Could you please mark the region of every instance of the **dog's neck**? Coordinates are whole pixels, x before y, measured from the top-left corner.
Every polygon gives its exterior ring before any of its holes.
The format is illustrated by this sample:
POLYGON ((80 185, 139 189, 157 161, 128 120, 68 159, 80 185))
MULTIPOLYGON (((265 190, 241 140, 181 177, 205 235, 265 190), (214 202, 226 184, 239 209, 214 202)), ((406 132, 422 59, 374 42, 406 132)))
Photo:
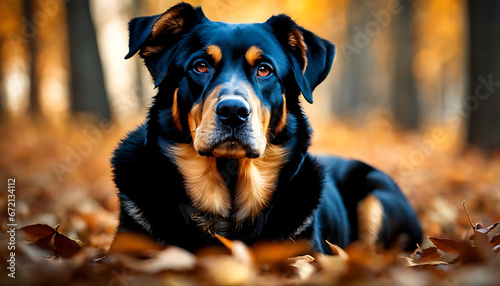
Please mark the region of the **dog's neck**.
POLYGON ((222 158, 216 158, 216 163, 218 172, 219 172, 224 180, 227 187, 230 192, 231 196, 234 197, 236 193, 236 189, 238 178, 239 172, 239 168, 240 164, 238 159, 231 159, 220 157, 222 158))

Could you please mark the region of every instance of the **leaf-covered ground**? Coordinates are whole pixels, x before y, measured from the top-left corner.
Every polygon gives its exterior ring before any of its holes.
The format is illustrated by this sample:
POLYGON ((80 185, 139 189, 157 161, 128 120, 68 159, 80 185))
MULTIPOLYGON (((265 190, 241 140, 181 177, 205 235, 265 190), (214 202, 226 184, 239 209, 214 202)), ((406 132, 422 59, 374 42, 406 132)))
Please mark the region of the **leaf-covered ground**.
POLYGON ((298 284, 317 285, 333 284, 416 285, 500 285, 500 226, 494 225, 500 218, 500 154, 486 157, 472 148, 464 153, 459 129, 451 126, 432 126, 419 132, 407 133, 399 132, 388 120, 373 117, 362 129, 333 120, 313 122, 315 133, 312 151, 362 159, 390 174, 400 185, 417 211, 427 238, 414 253, 402 253, 396 249, 389 250, 371 249, 359 243, 352 244, 344 250, 332 245, 334 256, 328 256, 312 253, 305 243, 262 243, 249 247, 240 242, 221 239, 224 245, 193 254, 176 247, 159 248, 146 238, 128 234, 117 238, 110 249, 117 223, 118 203, 110 172, 109 157, 116 144, 130 126, 102 123, 96 126, 82 123, 60 124, 23 122, 16 120, 0 126, 0 179, 3 185, 0 198, 0 266, 0 284, 5 285, 169 285, 212 285, 298 284), (15 178, 15 212, 16 234, 15 279, 8 277, 10 252, 9 245, 7 178, 15 178), (462 205, 464 200, 474 228, 472 228, 462 205), (82 247, 77 253, 74 240, 82 247), (37 224, 45 225, 26 228, 19 228, 37 224))

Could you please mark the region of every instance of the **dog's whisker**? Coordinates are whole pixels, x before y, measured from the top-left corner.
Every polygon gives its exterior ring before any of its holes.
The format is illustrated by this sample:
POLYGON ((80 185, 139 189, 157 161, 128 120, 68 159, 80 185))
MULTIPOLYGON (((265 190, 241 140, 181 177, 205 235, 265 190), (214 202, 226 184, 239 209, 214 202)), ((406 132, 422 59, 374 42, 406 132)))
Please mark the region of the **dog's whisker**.
POLYGON ((190 131, 189 135, 187 135, 186 139, 185 137, 186 140, 190 138, 191 136, 192 138, 192 135, 196 133, 199 128, 200 127, 197 128, 191 132, 190 131))

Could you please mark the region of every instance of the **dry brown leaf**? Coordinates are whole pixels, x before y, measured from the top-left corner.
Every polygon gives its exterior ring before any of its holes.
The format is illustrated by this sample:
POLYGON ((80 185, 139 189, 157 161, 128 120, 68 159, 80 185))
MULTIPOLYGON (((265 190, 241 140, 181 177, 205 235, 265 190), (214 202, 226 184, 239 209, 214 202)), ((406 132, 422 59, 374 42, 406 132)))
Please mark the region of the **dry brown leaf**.
POLYGON ((223 237, 215 233, 215 237, 225 246, 230 250, 233 257, 246 265, 253 265, 254 261, 254 256, 252 250, 244 243, 240 241, 236 240, 231 240, 223 237))
POLYGON ((454 239, 442 238, 432 237, 428 237, 436 247, 440 250, 444 252, 458 253, 460 248, 462 244, 466 243, 466 242, 454 239))
POLYGON ((75 241, 58 232, 59 225, 54 228, 44 224, 34 224, 36 225, 31 225, 21 228, 19 232, 20 236, 27 241, 30 242, 29 245, 34 245, 47 250, 55 252, 59 256, 65 258, 70 258, 76 254, 82 247, 75 241), (54 246, 51 245, 52 239, 54 239, 54 246))
POLYGON ((308 255, 303 255, 305 256, 301 256, 290 258, 289 259, 290 261, 294 261, 289 265, 291 266, 295 268, 296 268, 296 273, 301 281, 307 281, 313 275, 316 270, 316 269, 313 264, 310 263, 315 260, 312 256, 308 255))
POLYGON ((416 262, 414 261, 410 258, 406 257, 402 257, 401 259, 405 260, 407 264, 407 266, 414 267, 423 266, 427 266, 444 265, 448 265, 448 263, 440 260, 429 261, 421 262, 420 261, 416 262))
POLYGON ((487 232, 486 233, 490 241, 496 236, 500 234, 500 222, 497 222, 495 223, 487 228, 486 227, 487 232))
POLYGON ((81 247, 77 242, 59 233, 58 232, 55 236, 54 241, 55 247, 58 255, 64 258, 70 258, 80 251, 81 247))
POLYGON ((55 229, 45 224, 33 224, 35 225, 30 225, 23 227, 19 229, 18 235, 25 240, 30 243, 33 243, 41 239, 55 234, 56 233, 55 229))
POLYGON ((41 248, 47 250, 53 250, 53 247, 50 246, 50 242, 51 243, 53 238, 56 233, 55 232, 51 234, 50 234, 35 241, 31 243, 29 243, 29 245, 33 245, 41 248))
POLYGON ((490 241, 491 245, 494 247, 500 245, 500 234, 498 234, 494 236, 490 241))
POLYGON ((297 261, 299 260, 302 260, 307 262, 311 262, 315 261, 315 258, 313 256, 309 255, 304 255, 302 256, 291 257, 287 259, 292 263, 297 261))
POLYGON ((134 270, 146 273, 157 273, 168 270, 177 271, 183 271, 194 270, 196 263, 196 257, 188 251, 175 246, 168 246, 163 250, 150 252, 151 259, 138 259, 132 256, 126 254, 122 255, 120 254, 116 256, 118 260, 122 262, 127 267, 134 270))
POLYGON ((474 233, 473 240, 474 250, 476 251, 477 255, 481 261, 480 262, 488 263, 488 262, 496 260, 496 256, 494 252, 489 239, 488 240, 487 232, 485 233, 475 230, 474 233))
POLYGON ((475 231, 486 234, 490 233, 490 232, 498 226, 500 222, 497 222, 493 224, 486 228, 482 227, 482 225, 480 224, 476 225, 475 231), (478 225, 481 225, 481 227, 478 227, 478 225))
POLYGON ((338 276, 343 273, 347 270, 347 263, 339 256, 335 256, 320 254, 316 254, 316 259, 323 270, 329 274, 333 274, 336 276, 338 276))
POLYGON ((441 257, 441 253, 438 252, 438 248, 436 247, 432 247, 422 250, 422 252, 418 261, 418 262, 422 262, 424 263, 426 262, 439 260, 441 257))
POLYGON ((143 255, 149 251, 154 250, 160 250, 165 247, 156 243, 149 237, 138 233, 130 232, 120 232, 116 234, 116 235, 107 253, 125 253, 135 255, 143 255))
POLYGON ((289 241, 282 242, 258 242, 251 246, 254 253, 256 261, 260 265, 264 264, 268 265, 281 264, 287 264, 287 259, 291 257, 302 255, 306 254, 311 253, 311 248, 310 244, 305 241, 299 241, 295 242, 289 241))
POLYGON ((253 278, 256 273, 254 268, 236 259, 233 256, 223 255, 222 256, 204 257, 199 259, 199 263, 203 270, 204 276, 203 281, 210 281, 209 284, 216 285, 252 285, 253 278))
POLYGON ((234 241, 232 245, 232 247, 231 251, 234 258, 239 261, 246 265, 251 266, 253 266, 255 261, 253 253, 251 249, 244 243, 240 241, 234 241))

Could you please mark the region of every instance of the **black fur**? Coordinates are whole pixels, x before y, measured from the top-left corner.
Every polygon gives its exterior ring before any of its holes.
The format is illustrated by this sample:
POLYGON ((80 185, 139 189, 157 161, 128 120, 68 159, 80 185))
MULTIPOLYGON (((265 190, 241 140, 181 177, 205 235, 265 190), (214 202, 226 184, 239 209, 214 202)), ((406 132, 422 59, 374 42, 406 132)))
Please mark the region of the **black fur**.
MULTIPOLYGON (((361 162, 332 158, 316 158, 308 153, 311 131, 308 121, 299 104, 299 96, 302 92, 307 101, 312 102, 312 91, 328 74, 336 51, 333 45, 299 26, 286 15, 278 15, 261 24, 227 24, 208 20, 200 9, 181 2, 161 15, 133 19, 130 23, 130 50, 127 59, 139 51, 154 79, 158 90, 146 122, 128 135, 119 145, 113 156, 114 179, 119 191, 121 206, 119 232, 135 231, 147 234, 163 244, 180 246, 193 251, 210 244, 217 243, 212 234, 199 227, 198 220, 213 220, 219 223, 218 233, 230 239, 238 239, 250 244, 260 239, 279 240, 302 238, 310 240, 318 252, 329 253, 325 240, 344 246, 357 239, 357 203, 370 194, 374 194, 384 206, 383 226, 379 237, 382 244, 388 248, 401 233, 407 236, 410 248, 420 241, 422 235, 417 216, 394 182, 385 174, 361 162), (253 220, 248 220, 238 227, 232 218, 215 217, 194 211, 178 168, 171 158, 167 147, 180 143, 192 144, 187 114, 195 104, 204 100, 207 92, 229 80, 231 74, 254 88, 257 98, 271 111, 269 144, 282 146, 288 152, 287 163, 280 169, 275 189, 267 207, 253 220), (274 69, 270 78, 254 78, 255 70, 243 64, 245 50, 252 45, 262 47, 274 69), (207 44, 219 44, 225 56, 229 50, 232 58, 223 58, 221 64, 216 66, 205 58, 210 68, 210 74, 197 74, 192 71, 193 59, 205 56, 199 53, 207 44), (160 18, 169 13, 182 22, 181 31, 166 30, 152 38, 152 28, 160 18), (305 73, 303 60, 297 47, 289 47, 287 35, 294 29, 300 32, 307 47, 307 63, 305 73), (173 92, 177 89, 181 131, 175 128, 172 117, 173 92), (287 123, 280 132, 275 133, 283 108, 282 93, 286 96, 287 123), (147 53, 148 47, 157 47, 153 53, 147 53), (297 232, 308 219, 313 220, 297 232)), ((219 158, 217 164, 219 172, 223 174, 230 191, 234 191, 237 178, 238 160, 219 158)))

